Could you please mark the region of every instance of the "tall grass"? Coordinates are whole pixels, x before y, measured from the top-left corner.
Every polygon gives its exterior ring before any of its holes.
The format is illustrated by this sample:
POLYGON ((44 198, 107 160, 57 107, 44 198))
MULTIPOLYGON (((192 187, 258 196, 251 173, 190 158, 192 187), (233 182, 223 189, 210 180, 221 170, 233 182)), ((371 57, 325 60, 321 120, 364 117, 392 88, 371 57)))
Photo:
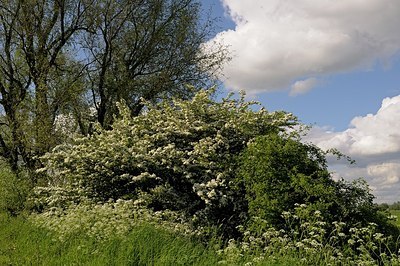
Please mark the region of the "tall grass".
MULTIPOLYGON (((272 231, 265 232, 261 238, 250 237, 242 242, 231 242, 223 244, 217 241, 212 241, 205 244, 195 238, 181 235, 145 222, 137 225, 126 235, 113 237, 102 240, 82 233, 71 234, 61 238, 57 232, 44 229, 22 215, 15 217, 5 213, 0 213, 0 265, 164 265, 290 265, 377 265, 378 261, 372 260, 365 252, 351 259, 346 259, 346 254, 341 258, 338 252, 334 252, 336 247, 328 243, 319 246, 317 238, 313 241, 288 239, 285 232, 272 231)), ((379 261, 384 265, 400 265, 400 258, 393 254, 393 258, 383 258, 379 261)), ((370 244, 379 242, 364 241, 365 249, 370 244)), ((307 238, 318 237, 318 234, 310 234, 307 238)))
POLYGON ((390 212, 389 210, 390 214, 396 217, 394 221, 395 224, 400 227, 400 210, 390 210, 390 212))
POLYGON ((118 237, 102 241, 82 235, 73 235, 62 241, 58 239, 55 233, 36 227, 22 216, 16 217, 11 217, 3 212, 0 216, 0 265, 216 265, 219 259, 213 248, 208 248, 198 241, 183 237, 165 230, 157 229, 153 226, 146 224, 139 225, 128 235, 122 238, 118 237))
POLYGON ((257 262, 249 264, 249 261, 254 261, 255 254, 228 252, 221 252, 221 244, 216 241, 211 241, 207 246, 195 239, 181 236, 144 223, 134 228, 131 233, 123 237, 117 237, 101 241, 97 238, 89 237, 85 234, 76 234, 60 240, 58 234, 38 227, 22 215, 17 217, 4 213, 0 213, 0 265, 158 265, 162 266, 166 265, 306 265, 301 259, 300 254, 292 253, 277 252, 269 257, 265 257, 257 262))

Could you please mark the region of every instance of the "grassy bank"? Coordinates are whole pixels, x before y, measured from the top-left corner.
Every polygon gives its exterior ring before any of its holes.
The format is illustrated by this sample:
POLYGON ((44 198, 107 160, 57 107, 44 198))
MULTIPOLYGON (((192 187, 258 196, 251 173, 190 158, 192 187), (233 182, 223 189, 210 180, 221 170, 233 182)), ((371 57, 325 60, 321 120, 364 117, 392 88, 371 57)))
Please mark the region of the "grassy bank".
POLYGON ((102 241, 79 234, 71 236, 61 242, 55 233, 39 228, 22 216, 12 217, 0 212, 0 265, 133 265, 251 265, 306 265, 301 259, 300 254, 275 254, 269 258, 264 258, 256 263, 245 264, 253 259, 252 257, 234 252, 219 252, 220 244, 210 243, 206 246, 198 241, 156 228, 152 225, 144 224, 136 228, 128 235, 122 238, 118 238, 102 241))
MULTIPOLYGON (((335 255, 329 246, 315 248, 315 252, 293 248, 293 244, 290 240, 284 247, 280 236, 270 239, 269 251, 265 253, 258 249, 251 251, 252 243, 258 243, 258 239, 250 240, 249 244, 240 245, 227 243, 223 245, 212 243, 206 245, 195 239, 155 227, 144 223, 135 227, 130 233, 122 237, 116 237, 101 241, 83 234, 74 234, 62 240, 53 232, 38 227, 22 216, 12 217, 3 213, 0 217, 0 265, 164 265, 277 265, 353 265, 358 258, 364 265, 374 265, 366 258, 354 257, 354 260, 342 259, 330 259, 335 255)), ((384 265, 400 265, 398 260, 385 260, 384 265)))
POLYGON ((218 263, 218 257, 214 251, 207 248, 200 243, 148 225, 139 226, 126 237, 113 239, 102 242, 83 236, 75 235, 61 242, 54 233, 36 227, 22 217, 11 217, 1 213, 0 218, 0 265, 213 265, 218 263))

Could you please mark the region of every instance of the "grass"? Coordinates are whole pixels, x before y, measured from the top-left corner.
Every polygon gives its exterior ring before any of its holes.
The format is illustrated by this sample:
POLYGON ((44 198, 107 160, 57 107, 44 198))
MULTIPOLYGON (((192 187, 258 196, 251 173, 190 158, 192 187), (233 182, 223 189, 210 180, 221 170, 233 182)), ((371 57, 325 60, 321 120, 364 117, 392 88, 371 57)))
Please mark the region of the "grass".
MULTIPOLYGON (((152 225, 146 224, 139 226, 128 235, 123 238, 116 238, 101 242, 83 235, 74 235, 61 242, 54 233, 35 226, 22 215, 16 217, 12 217, 4 213, 0 213, 0 265, 101 265, 158 265, 162 266, 175 265, 245 265, 246 261, 251 261, 250 257, 241 255, 233 260, 217 253, 220 244, 210 242, 207 246, 194 239, 156 228, 152 225), (227 263, 218 263, 223 261, 227 263)), ((282 265, 305 265, 296 254, 277 254, 273 257, 265 258, 255 265, 273 266, 282 265)))
MULTIPOLYGON (((108 240, 99 241, 84 234, 74 234, 63 240, 59 239, 55 233, 36 226, 23 215, 15 217, 0 212, 0 265, 161 265, 255 265, 326 265, 329 249, 322 248, 319 253, 314 254, 291 249, 278 248, 269 255, 263 257, 259 254, 249 254, 238 248, 234 249, 230 252, 217 252, 222 245, 215 241, 206 245, 193 238, 187 237, 162 229, 157 228, 152 225, 143 223, 135 227, 129 234, 122 237, 115 237, 108 240), (258 263, 253 259, 260 256, 258 263), (250 260, 255 263, 247 264, 250 260)), ((344 261, 333 265, 348 265, 344 261)), ((400 265, 397 263, 389 265, 400 265)), ((229 247, 224 246, 225 250, 229 247)))
POLYGON ((397 220, 394 221, 396 225, 400 227, 400 210, 390 210, 390 214, 393 215, 397 216, 397 220))
POLYGON ((218 257, 214 250, 208 248, 199 242, 191 239, 179 236, 173 233, 161 230, 145 224, 138 227, 127 236, 123 238, 117 238, 101 242, 82 236, 76 235, 64 241, 59 241, 53 233, 34 226, 22 216, 18 217, 11 217, 5 214, 0 214, 0 265, 214 265, 218 263, 218 257))

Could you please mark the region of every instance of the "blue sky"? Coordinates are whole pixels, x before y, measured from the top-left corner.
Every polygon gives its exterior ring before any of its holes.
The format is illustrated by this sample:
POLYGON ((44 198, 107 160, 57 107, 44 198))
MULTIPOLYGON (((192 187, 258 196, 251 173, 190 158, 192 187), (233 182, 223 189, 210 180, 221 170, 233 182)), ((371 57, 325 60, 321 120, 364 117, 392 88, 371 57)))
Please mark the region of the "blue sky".
POLYGON ((400 94, 400 62, 390 69, 385 70, 380 67, 373 71, 363 72, 355 72, 328 77, 324 83, 307 94, 300 95, 292 97, 288 95, 288 91, 267 93, 260 94, 258 100, 269 110, 284 110, 295 113, 303 123, 331 127, 335 130, 344 130, 348 127, 351 120, 356 116, 364 116, 370 113, 376 113, 385 97, 392 97, 400 94))
POLYGON ((366 0, 362 2, 355 0, 344 1, 312 0, 283 1, 279 0, 202 0, 204 9, 211 8, 213 16, 220 17, 220 30, 212 40, 222 43, 230 47, 233 59, 230 63, 224 66, 222 81, 226 91, 244 90, 269 110, 284 110, 294 113, 304 124, 313 124, 314 128, 307 139, 322 148, 336 147, 356 159, 358 164, 350 168, 338 162, 331 162, 331 169, 339 176, 352 179, 362 176, 370 183, 378 202, 391 202, 400 200, 400 133, 400 79, 400 0, 366 0))

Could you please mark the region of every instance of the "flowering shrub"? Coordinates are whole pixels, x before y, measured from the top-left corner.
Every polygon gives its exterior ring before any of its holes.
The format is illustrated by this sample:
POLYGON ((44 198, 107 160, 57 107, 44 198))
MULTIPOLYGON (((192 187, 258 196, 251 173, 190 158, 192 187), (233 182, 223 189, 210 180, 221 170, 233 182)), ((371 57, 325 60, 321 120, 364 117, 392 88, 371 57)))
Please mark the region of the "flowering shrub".
POLYGON ((248 265, 262 263, 264 258, 290 254, 306 265, 312 264, 319 265, 324 264, 341 265, 354 261, 358 264, 373 264, 377 262, 399 263, 396 241, 399 229, 388 222, 388 218, 379 213, 366 183, 360 180, 352 183, 333 181, 327 169, 325 154, 315 146, 302 143, 298 132, 287 130, 296 123, 295 117, 284 112, 269 113, 263 109, 256 111, 252 108, 253 102, 246 102, 243 95, 235 100, 232 95, 218 103, 210 99, 212 91, 201 91, 190 101, 179 100, 165 101, 154 105, 148 104, 143 114, 132 118, 129 110, 123 103, 119 104, 120 118, 116 120, 111 130, 98 129, 92 136, 75 139, 73 143, 58 146, 42 158, 45 167, 38 171, 48 175, 47 186, 35 188, 35 196, 31 199, 38 212, 30 216, 35 223, 58 232, 62 239, 81 231, 102 240, 114 236, 124 236, 139 223, 146 222, 188 235, 199 235, 204 236, 216 229, 225 239, 232 238, 224 248, 220 250, 222 264, 236 265, 242 262, 248 265))
POLYGON ((143 209, 131 200, 123 200, 111 201, 100 203, 95 203, 89 200, 84 200, 77 204, 68 205, 68 208, 52 207, 41 213, 34 213, 29 217, 35 224, 46 228, 56 232, 61 240, 77 234, 84 234, 90 237, 100 240, 104 240, 116 237, 122 237, 126 235, 138 225, 142 223, 150 224, 180 234, 192 236, 200 233, 200 231, 192 229, 183 216, 173 211, 153 212, 147 209, 143 209))
POLYGON ((193 222, 208 223, 212 225, 227 224, 238 225, 245 209, 242 205, 243 198, 235 187, 235 182, 237 157, 246 147, 249 141, 260 135, 275 134, 296 123, 295 117, 284 112, 270 113, 263 109, 255 111, 251 108, 254 102, 246 102, 243 95, 238 99, 234 99, 232 95, 218 103, 210 99, 213 90, 204 90, 195 95, 190 101, 176 99, 171 102, 165 101, 155 105, 148 105, 145 113, 137 117, 131 117, 129 110, 124 104, 119 104, 121 118, 114 123, 112 131, 99 129, 96 134, 75 140, 75 145, 67 144, 56 147, 53 151, 42 158, 46 166, 39 171, 46 172, 50 177, 50 186, 59 187, 71 186, 82 195, 96 201, 106 202, 110 199, 131 199, 155 211, 169 210, 181 212, 193 218, 193 222))

